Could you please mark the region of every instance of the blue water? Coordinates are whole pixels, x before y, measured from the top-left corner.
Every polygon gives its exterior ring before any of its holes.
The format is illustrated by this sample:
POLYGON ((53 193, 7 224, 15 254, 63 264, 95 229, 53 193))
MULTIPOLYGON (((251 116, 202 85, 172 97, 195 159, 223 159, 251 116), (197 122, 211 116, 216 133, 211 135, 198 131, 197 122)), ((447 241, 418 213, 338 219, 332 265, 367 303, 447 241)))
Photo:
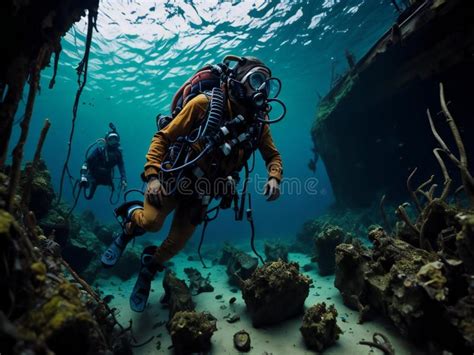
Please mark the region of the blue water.
MULTIPOLYGON (((325 95, 329 88, 333 62, 337 73, 342 74, 347 68, 344 52, 347 48, 359 59, 390 25, 396 15, 388 0, 368 0, 260 1, 129 1, 107 0, 101 2, 98 20, 98 33, 94 33, 87 84, 81 99, 70 165, 71 173, 78 175, 88 145, 105 134, 109 122, 114 122, 121 135, 129 187, 141 187, 140 175, 151 138, 155 130, 155 117, 158 112, 167 113, 172 96, 177 88, 197 69, 208 62, 217 63, 227 54, 257 56, 267 63, 284 84, 281 98, 287 104, 288 114, 284 121, 272 127, 273 137, 283 157, 285 177, 304 181, 315 177, 318 181, 315 193, 290 193, 285 191, 279 200, 268 204, 262 196, 254 195, 254 204, 258 238, 290 238, 306 219, 317 216, 333 202, 330 183, 320 161, 316 175, 306 167, 312 156, 310 130, 316 113, 319 95, 325 95)), ((84 19, 68 32, 62 42, 63 46, 56 85, 52 91, 47 88, 52 72, 50 67, 42 73, 41 94, 37 99, 26 157, 30 159, 44 118, 49 117, 53 125, 42 153, 51 171, 55 187, 58 188, 61 169, 65 158, 72 115, 72 106, 77 86, 75 68, 82 57, 87 23, 84 19)), ((225 214, 209 228, 209 239, 221 240, 248 237, 248 225, 234 222, 230 212, 225 214)), ((112 221, 112 208, 108 201, 109 191, 102 186, 92 202, 79 201, 78 211, 90 209, 103 221, 112 221)), ((64 197, 68 202, 72 200, 70 184, 66 182, 64 197)), ((263 164, 258 158, 256 173, 261 176, 266 174, 263 164)), ((17 114, 23 115, 23 107, 17 114)))

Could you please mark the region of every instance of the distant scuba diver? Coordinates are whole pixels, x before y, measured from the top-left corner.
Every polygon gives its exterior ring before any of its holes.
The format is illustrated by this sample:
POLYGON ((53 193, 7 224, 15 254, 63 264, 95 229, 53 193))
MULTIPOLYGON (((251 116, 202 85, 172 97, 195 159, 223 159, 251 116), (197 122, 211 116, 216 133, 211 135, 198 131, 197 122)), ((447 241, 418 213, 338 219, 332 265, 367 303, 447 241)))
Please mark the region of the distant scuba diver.
POLYGON ((182 86, 173 99, 171 116, 157 116, 158 132, 154 135, 148 152, 143 177, 147 184, 144 201, 129 201, 116 209, 115 213, 122 226, 123 233, 117 237, 102 256, 101 261, 107 268, 115 265, 129 242, 136 236, 149 232, 159 231, 168 215, 175 210, 170 232, 159 247, 152 246, 145 248, 142 254, 139 275, 130 298, 130 305, 133 311, 141 312, 145 308, 154 274, 164 269, 163 265, 180 251, 192 235, 197 225, 204 221, 203 233, 208 222, 216 218, 219 208, 227 208, 234 204, 235 218, 240 221, 243 217, 246 197, 249 204, 246 215, 251 225, 253 242, 254 232, 250 196, 247 192, 248 175, 253 169, 247 162, 258 148, 266 164, 268 176, 264 192, 270 202, 280 196, 279 184, 282 178, 282 161, 271 135, 269 125, 280 121, 286 115, 286 107, 277 97, 281 88, 280 80, 271 76, 271 71, 262 61, 253 57, 227 56, 221 64, 205 66, 182 86), (239 173, 244 168, 246 175, 240 200, 236 190, 239 179, 239 173), (278 118, 273 119, 269 117, 275 103, 280 105, 282 112, 278 118), (209 209, 210 200, 220 198, 220 205, 209 209), (201 182, 207 182, 206 187, 199 186, 201 182))
MULTIPOLYGON (((90 146, 86 153, 86 160, 82 166, 81 171, 81 175, 79 185, 84 191, 84 195, 87 200, 91 200, 94 196, 98 185, 109 186, 111 189, 111 193, 110 202, 113 203, 113 195, 115 191, 114 176, 114 168, 118 167, 121 181, 120 186, 121 190, 126 190, 127 184, 123 155, 120 146, 120 137, 114 124, 110 122, 109 126, 110 130, 103 139, 99 139, 90 146), (91 153, 88 153, 93 149, 91 153)), ((119 200, 117 199, 115 203, 119 200)))

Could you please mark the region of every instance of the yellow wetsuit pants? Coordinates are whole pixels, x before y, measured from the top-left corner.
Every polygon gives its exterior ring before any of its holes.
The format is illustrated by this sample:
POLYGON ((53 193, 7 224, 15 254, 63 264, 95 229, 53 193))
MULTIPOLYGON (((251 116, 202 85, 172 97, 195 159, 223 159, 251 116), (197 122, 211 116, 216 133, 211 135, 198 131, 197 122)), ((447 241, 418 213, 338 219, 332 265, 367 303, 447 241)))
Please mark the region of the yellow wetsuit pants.
POLYGON ((162 207, 158 208, 149 203, 145 197, 144 208, 136 210, 132 216, 132 222, 139 227, 149 232, 158 232, 162 227, 164 222, 169 214, 175 210, 170 230, 166 238, 157 249, 155 254, 157 261, 162 265, 182 250, 194 232, 196 225, 193 221, 197 209, 196 202, 200 201, 185 199, 180 200, 174 197, 163 197, 163 202, 162 207))

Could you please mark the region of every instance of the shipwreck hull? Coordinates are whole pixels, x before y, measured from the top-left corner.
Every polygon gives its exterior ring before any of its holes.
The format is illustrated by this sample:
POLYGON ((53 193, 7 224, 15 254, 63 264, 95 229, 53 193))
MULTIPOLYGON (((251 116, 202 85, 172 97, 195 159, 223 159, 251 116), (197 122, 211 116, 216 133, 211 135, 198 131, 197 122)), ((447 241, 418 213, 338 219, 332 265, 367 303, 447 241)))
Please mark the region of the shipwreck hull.
POLYGON ((468 156, 474 155, 474 140, 468 138, 474 131, 472 86, 474 81, 474 2, 467 0, 428 1, 384 35, 350 72, 344 76, 321 102, 318 113, 311 132, 316 150, 324 161, 338 204, 355 207, 370 205, 383 194, 393 201, 401 200, 406 193, 406 178, 415 167, 419 167, 420 180, 440 171, 431 152, 437 145, 432 135, 426 113, 428 107, 435 116, 435 122, 443 137, 451 137, 442 115, 436 115, 440 111, 439 98, 439 82, 444 83, 448 100, 453 99, 450 109, 455 117, 465 141, 468 156))

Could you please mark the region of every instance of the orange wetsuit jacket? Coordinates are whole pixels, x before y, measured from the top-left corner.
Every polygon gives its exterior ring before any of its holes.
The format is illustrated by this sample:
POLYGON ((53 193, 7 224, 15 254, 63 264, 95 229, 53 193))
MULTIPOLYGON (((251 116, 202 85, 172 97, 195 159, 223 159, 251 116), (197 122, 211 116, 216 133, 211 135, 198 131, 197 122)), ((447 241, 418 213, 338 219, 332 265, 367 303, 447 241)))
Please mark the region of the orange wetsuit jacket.
MULTIPOLYGON (((209 99, 206 95, 202 94, 189 101, 178 115, 164 128, 156 133, 153 138, 146 157, 145 172, 145 177, 151 175, 158 174, 169 145, 176 141, 178 137, 189 135, 192 130, 205 118, 209 104, 209 99)), ((258 148, 265 162, 269 177, 281 181, 282 177, 282 162, 281 157, 273 141, 268 124, 264 126, 260 142, 258 148)), ((219 164, 224 174, 230 174, 238 168, 242 166, 243 151, 237 150, 229 156, 219 160, 219 164)), ((230 116, 232 114, 229 105, 230 116)), ((203 159, 205 164, 207 159, 203 159)))

